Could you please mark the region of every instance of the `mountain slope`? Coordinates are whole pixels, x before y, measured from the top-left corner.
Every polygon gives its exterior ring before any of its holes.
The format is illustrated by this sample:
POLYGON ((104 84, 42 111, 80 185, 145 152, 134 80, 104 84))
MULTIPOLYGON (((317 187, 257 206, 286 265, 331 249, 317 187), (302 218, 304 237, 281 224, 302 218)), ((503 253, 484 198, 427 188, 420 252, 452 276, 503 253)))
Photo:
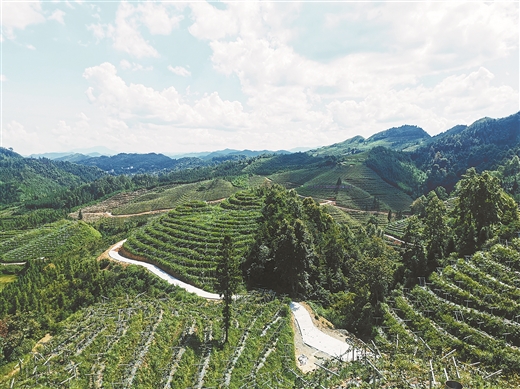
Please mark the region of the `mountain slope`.
POLYGON ((457 126, 433 138, 424 145, 412 153, 412 158, 419 169, 423 170, 428 176, 426 191, 441 185, 450 190, 469 167, 474 167, 479 171, 492 169, 515 154, 520 150, 520 112, 507 117, 498 119, 484 118, 477 121, 467 127, 463 126, 457 126))
POLYGON ((313 155, 333 155, 338 156, 358 153, 362 151, 366 151, 378 146, 386 147, 395 150, 404 150, 409 151, 414 149, 428 141, 432 137, 420 127, 409 125, 405 125, 398 127, 394 127, 384 131, 377 133, 366 139, 359 135, 336 144, 319 148, 308 152, 313 155))
POLYGON ((0 148, 0 205, 2 205, 35 199, 45 196, 63 189, 91 182, 106 174, 97 168, 78 165, 67 162, 53 161, 45 158, 39 159, 25 158, 18 154, 8 149, 0 148))

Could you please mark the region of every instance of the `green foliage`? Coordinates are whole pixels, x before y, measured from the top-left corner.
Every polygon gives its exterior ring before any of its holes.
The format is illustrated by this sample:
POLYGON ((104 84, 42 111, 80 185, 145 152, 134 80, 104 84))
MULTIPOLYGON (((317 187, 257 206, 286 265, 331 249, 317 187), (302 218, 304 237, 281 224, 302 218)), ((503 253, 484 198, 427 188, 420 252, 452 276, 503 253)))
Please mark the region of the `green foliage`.
POLYGON ((520 113, 516 113, 510 116, 499 119, 485 118, 477 121, 469 126, 458 126, 435 137, 424 146, 416 150, 412 156, 418 167, 427 174, 426 190, 429 191, 443 185, 449 192, 468 168, 475 167, 478 172, 494 168, 503 160, 511 156, 511 152, 517 152, 520 135, 519 119, 520 113))
MULTIPOLYGON (((353 160, 349 157, 343 162, 331 168, 326 166, 308 171, 302 170, 296 171, 294 175, 276 176, 271 176, 272 180, 294 189, 303 196, 310 196, 317 199, 333 199, 338 206, 363 210, 374 210, 374 198, 377 198, 377 202, 380 209, 407 210, 413 200, 400 189, 393 186, 384 180, 372 169, 357 160, 353 160), (338 189, 337 182, 339 177, 343 184, 338 189), (288 180, 282 183, 282 178, 288 180)), ((356 157, 364 161, 358 154, 356 157)))
POLYGON ((302 200, 292 191, 287 191, 279 186, 263 189, 265 197, 260 228, 244 265, 246 278, 250 285, 258 285, 305 299, 313 299, 324 306, 327 317, 338 325, 346 327, 364 336, 369 335, 378 303, 383 299, 394 281, 393 276, 399 260, 395 252, 386 246, 381 239, 367 234, 368 230, 360 229, 356 236, 344 225, 337 224, 325 209, 309 198, 302 200))
POLYGON ((426 179, 426 175, 415 166, 409 155, 391 150, 383 147, 375 147, 369 151, 365 164, 379 174, 385 181, 394 186, 399 188, 408 194, 414 197, 422 193, 424 183, 426 179))
POLYGON ((63 220, 28 232, 17 235, 0 243, 0 258, 6 262, 21 262, 35 260, 42 258, 52 258, 75 250, 82 245, 88 245, 96 241, 101 237, 100 233, 83 222, 72 222, 63 220))
MULTIPOLYGON (((230 329, 229 342, 222 347, 216 347, 223 335, 217 305, 189 295, 183 291, 172 291, 162 294, 160 300, 148 295, 137 296, 132 290, 126 297, 114 297, 80 310, 62 323, 50 341, 38 351, 47 364, 38 363, 29 353, 31 345, 18 354, 26 369, 15 374, 15 387, 37 387, 54 388, 69 377, 70 361, 77 370, 77 378, 69 381, 71 389, 88 387, 94 382, 103 387, 113 382, 123 382, 126 386, 134 388, 148 388, 171 387, 181 389, 195 386, 216 387, 226 381, 229 388, 240 388, 245 382, 260 386, 268 379, 277 380, 284 388, 294 387, 294 376, 287 371, 295 368, 293 345, 293 335, 289 317, 281 313, 288 308, 279 301, 260 294, 249 295, 235 302, 241 314, 230 329)), ((8 384, 10 378, 1 376, 0 385, 8 384)))
POLYGON ((94 181, 104 175, 102 171, 96 168, 82 166, 67 162, 53 161, 46 159, 37 159, 25 158, 13 152, 0 147, 0 205, 29 201, 46 196, 59 191, 88 182, 94 181))
POLYGON ((194 201, 180 205, 173 211, 131 234, 124 246, 124 250, 128 253, 155 264, 166 271, 181 279, 212 291, 215 284, 215 270, 219 255, 219 247, 225 235, 232 235, 236 256, 241 257, 245 253, 254 238, 253 234, 258 227, 257 223, 261 202, 258 196, 250 191, 241 191, 215 206, 200 202, 194 201))
POLYGON ((225 331, 224 343, 227 343, 229 330, 231 323, 231 305, 233 301, 233 295, 237 293, 241 278, 238 260, 234 254, 232 241, 230 236, 226 235, 223 239, 216 267, 215 276, 216 280, 215 287, 216 292, 220 295, 223 301, 223 320, 225 331))
POLYGON ((496 226, 500 224, 506 225, 518 220, 518 207, 514 200, 501 189, 499 180, 488 172, 477 174, 475 169, 469 169, 457 186, 457 192, 458 196, 453 213, 455 219, 456 233, 460 253, 471 254, 477 247, 481 247, 484 242, 492 237, 496 226))

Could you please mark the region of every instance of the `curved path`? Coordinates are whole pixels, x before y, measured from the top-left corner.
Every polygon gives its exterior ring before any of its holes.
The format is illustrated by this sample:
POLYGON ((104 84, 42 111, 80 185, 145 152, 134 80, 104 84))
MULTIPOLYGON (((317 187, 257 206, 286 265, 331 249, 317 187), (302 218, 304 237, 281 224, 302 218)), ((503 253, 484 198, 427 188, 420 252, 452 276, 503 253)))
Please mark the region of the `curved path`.
POLYGON ((194 293, 199 296, 208 299, 215 300, 219 300, 220 296, 217 294, 207 292, 199 288, 194 287, 194 286, 181 281, 167 273, 161 269, 154 265, 148 263, 127 258, 119 254, 118 250, 119 250, 126 240, 126 239, 119 242, 115 245, 112 248, 108 253, 111 258, 121 262, 132 264, 144 267, 157 276, 171 284, 178 286, 186 290, 191 293, 194 293))
MULTIPOLYGON (((343 361, 351 361, 359 358, 361 351, 348 344, 325 333, 320 330, 315 326, 309 313, 303 306, 295 302, 291 302, 290 307, 293 313, 299 329, 304 343, 311 347, 343 361)), ((152 264, 127 258, 121 255, 118 251, 127 239, 125 239, 112 246, 108 253, 109 257, 115 260, 144 267, 154 274, 169 283, 180 287, 203 298, 214 300, 220 300, 219 294, 210 293, 179 280, 152 264)))

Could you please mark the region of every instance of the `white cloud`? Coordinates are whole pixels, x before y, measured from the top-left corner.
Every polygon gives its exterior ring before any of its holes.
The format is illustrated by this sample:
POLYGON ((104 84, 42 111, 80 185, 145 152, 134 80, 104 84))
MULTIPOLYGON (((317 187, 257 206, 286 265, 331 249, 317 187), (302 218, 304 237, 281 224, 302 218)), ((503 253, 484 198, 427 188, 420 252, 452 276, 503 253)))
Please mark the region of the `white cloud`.
POLYGON ((2 23, 4 32, 7 38, 12 39, 14 38, 14 29, 24 30, 29 25, 45 22, 45 18, 42 11, 41 4, 39 1, 33 2, 25 2, 21 0, 20 1, 4 2, 2 6, 3 8, 3 18, 2 23))
POLYGON ((123 60, 120 61, 120 67, 124 70, 130 69, 132 66, 132 64, 128 61, 123 59, 123 60))
POLYGON ((111 38, 113 42, 113 47, 117 50, 125 52, 137 58, 152 57, 159 57, 159 54, 149 41, 144 38, 141 32, 142 27, 146 27, 152 35, 167 35, 171 33, 173 29, 178 27, 183 15, 176 15, 171 9, 176 9, 176 7, 168 7, 163 4, 146 3, 135 6, 123 0, 118 7, 114 23, 106 25, 100 23, 87 26, 88 30, 92 31, 95 37, 98 41, 107 37, 111 38))
POLYGON ((21 152, 22 149, 25 153, 29 154, 38 151, 33 147, 39 144, 41 137, 37 131, 28 131, 24 125, 14 120, 12 120, 4 126, 4 130, 3 137, 4 147, 12 147, 14 151, 21 152), (28 149, 32 145, 33 149, 28 149))
POLYGON ((143 65, 134 62, 130 63, 130 62, 124 59, 120 61, 120 65, 121 69, 126 70, 138 71, 139 70, 149 71, 153 70, 153 66, 144 67, 143 65))
POLYGON ((140 13, 141 22, 146 26, 152 35, 169 35, 173 29, 178 27, 183 18, 183 15, 171 15, 166 6, 167 5, 148 2, 143 4, 139 4, 136 9, 136 13, 140 13))
POLYGON ((7 81, 7 77, 3 74, 1 74, 0 77, 0 82, 3 82, 7 81))
POLYGON ((59 9, 57 9, 47 18, 50 20, 54 20, 63 25, 65 24, 64 20, 64 16, 67 14, 65 12, 59 9))
POLYGON ((87 68, 82 76, 93 85, 85 91, 90 101, 113 117, 122 120, 136 119, 144 121, 153 120, 165 123, 174 123, 188 127, 235 128, 245 125, 246 116, 240 103, 222 100, 216 92, 202 97, 192 105, 188 104, 175 88, 171 87, 158 91, 140 84, 127 84, 117 74, 116 68, 111 63, 104 63, 98 66, 87 68))
POLYGON ((26 47, 31 50, 36 50, 35 46, 31 45, 32 44, 27 44, 26 47))
POLYGON ((191 75, 191 72, 185 68, 181 66, 172 67, 170 64, 167 68, 167 69, 175 74, 183 77, 187 77, 191 75))
POLYGON ((236 15, 229 11, 225 10, 220 10, 214 7, 210 4, 206 2, 195 2, 190 4, 192 15, 194 22, 189 28, 189 32, 194 36, 200 39, 217 40, 225 37, 229 35, 235 35, 238 31, 238 21, 236 15))
POLYGON ((93 34, 96 39, 97 42, 105 38, 107 26, 100 23, 96 24, 87 25, 87 30, 92 31, 93 34))
POLYGON ((147 57, 159 57, 159 53, 144 39, 139 31, 140 22, 138 17, 134 16, 136 8, 126 2, 122 2, 119 6, 116 15, 115 25, 110 24, 107 29, 107 34, 113 41, 113 46, 116 50, 120 50, 138 58, 147 57))

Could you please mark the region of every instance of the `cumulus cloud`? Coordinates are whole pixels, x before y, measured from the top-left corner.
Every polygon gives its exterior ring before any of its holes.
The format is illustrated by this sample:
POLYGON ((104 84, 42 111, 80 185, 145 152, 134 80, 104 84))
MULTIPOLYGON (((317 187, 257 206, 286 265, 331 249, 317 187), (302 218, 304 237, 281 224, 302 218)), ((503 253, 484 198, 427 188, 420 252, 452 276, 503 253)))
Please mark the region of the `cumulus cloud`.
POLYGON ((167 69, 175 74, 183 77, 187 77, 191 75, 191 72, 185 68, 181 66, 172 67, 170 64, 167 68, 167 69))
POLYGON ((197 38, 210 41, 213 67, 222 74, 238 76, 255 124, 260 129, 268 123, 288 129, 303 129, 304 123, 319 129, 321 138, 336 136, 342 131, 345 137, 357 134, 367 135, 404 122, 422 125, 431 133, 446 130, 444 126, 458 121, 467 123, 491 112, 510 113, 518 109, 518 91, 509 86, 494 85, 494 75, 481 63, 505 57, 518 48, 518 5, 512 4, 478 3, 349 4, 343 7, 347 11, 327 15, 323 18, 325 28, 335 28, 344 23, 361 25, 376 32, 364 49, 345 53, 329 61, 319 61, 295 51, 291 43, 298 37, 298 28, 291 28, 280 5, 273 3, 228 3, 226 9, 220 10, 205 3, 191 5, 194 22, 188 30, 197 38), (436 85, 424 87, 421 78, 435 75, 445 75, 436 85), (381 42, 383 48, 376 50, 370 48, 381 42), (218 28, 218 20, 225 21, 223 28, 218 28), (273 17, 281 9, 282 18, 273 17))
POLYGON ((216 92, 202 97, 192 105, 188 104, 183 97, 173 86, 160 91, 155 90, 142 84, 127 84, 122 78, 118 76, 116 68, 110 63, 104 63, 98 66, 87 68, 82 76, 93 85, 87 89, 86 93, 90 101, 107 112, 113 117, 123 120, 135 119, 140 120, 155 120, 165 123, 174 123, 189 127, 234 128, 244 126, 245 117, 241 103, 222 100, 216 92))
POLYGON ((153 35, 168 35, 178 26, 183 17, 182 15, 178 15, 165 4, 157 4, 149 2, 135 6, 123 0, 118 7, 114 23, 108 24, 92 24, 87 27, 98 41, 106 37, 111 38, 115 49, 129 54, 137 58, 152 57, 159 57, 158 51, 153 47, 151 43, 144 38, 141 32, 142 27, 146 27, 149 32, 153 35))
POLYGON ((33 2, 25 2, 21 0, 17 1, 7 2, 3 3, 3 18, 2 23, 3 27, 3 31, 7 38, 14 39, 14 32, 16 29, 23 30, 29 25, 41 23, 45 21, 45 18, 42 11, 41 4, 39 1, 33 2))

